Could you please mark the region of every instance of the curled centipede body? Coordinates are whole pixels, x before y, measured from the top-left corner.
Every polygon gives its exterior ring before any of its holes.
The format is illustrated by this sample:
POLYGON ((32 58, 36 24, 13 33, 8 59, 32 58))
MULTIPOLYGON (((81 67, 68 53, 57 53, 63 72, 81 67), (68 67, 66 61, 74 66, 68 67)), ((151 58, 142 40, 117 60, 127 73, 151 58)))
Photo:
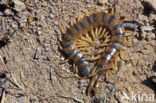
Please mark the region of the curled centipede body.
POLYGON ((73 60, 73 62, 77 65, 79 74, 81 77, 88 76, 94 74, 90 82, 88 90, 88 93, 89 95, 93 87, 96 93, 98 86, 99 78, 103 75, 101 71, 104 71, 108 69, 109 68, 114 68, 113 65, 116 65, 116 58, 119 54, 121 50, 121 45, 123 44, 127 44, 127 42, 125 36, 125 29, 123 25, 124 23, 123 21, 116 17, 113 11, 113 9, 111 12, 107 12, 104 10, 100 10, 102 11, 98 11, 85 16, 80 20, 75 23, 69 28, 66 31, 63 35, 62 40, 63 48, 64 52, 68 55, 69 59, 73 60), (75 41, 86 33, 90 31, 94 28, 98 27, 101 26, 107 28, 111 33, 112 37, 110 41, 112 41, 111 42, 105 50, 101 57, 98 61, 97 65, 97 69, 93 72, 91 72, 91 70, 89 66, 89 63, 86 58, 82 53, 77 50, 75 43, 75 41))

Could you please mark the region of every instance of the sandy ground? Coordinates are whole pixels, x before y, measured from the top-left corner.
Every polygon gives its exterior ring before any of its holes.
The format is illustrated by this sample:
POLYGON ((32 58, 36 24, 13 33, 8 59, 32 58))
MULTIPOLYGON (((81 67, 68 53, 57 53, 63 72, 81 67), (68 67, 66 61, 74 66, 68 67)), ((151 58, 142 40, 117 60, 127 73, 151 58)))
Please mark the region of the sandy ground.
POLYGON ((156 4, 154 0, 150 5, 143 0, 57 0, 0 0, 0 54, 1 58, 0 63, 0 85, 1 103, 78 103, 76 102, 85 103, 105 103, 104 99, 106 96, 112 89, 111 78, 104 80, 100 85, 98 94, 95 96, 86 96, 86 90, 90 79, 81 80, 74 78, 65 79, 60 77, 59 75, 70 75, 75 74, 69 69, 73 66, 68 62, 63 64, 59 64, 61 60, 64 56, 58 48, 58 37, 61 28, 66 28, 69 22, 81 13, 89 12, 101 9, 105 7, 112 7, 115 3, 115 15, 135 21, 139 25, 138 27, 128 39, 133 42, 134 46, 132 47, 123 47, 126 55, 130 60, 130 62, 126 62, 122 60, 118 61, 117 81, 111 95, 107 99, 107 103, 155 103, 156 83, 156 16, 155 7, 151 4, 156 4))

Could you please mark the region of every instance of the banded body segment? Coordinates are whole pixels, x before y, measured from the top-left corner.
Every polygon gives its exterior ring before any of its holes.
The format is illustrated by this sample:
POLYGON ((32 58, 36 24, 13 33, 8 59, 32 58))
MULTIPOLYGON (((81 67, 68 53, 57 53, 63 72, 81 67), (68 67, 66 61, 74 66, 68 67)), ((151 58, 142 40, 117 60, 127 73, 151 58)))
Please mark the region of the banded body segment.
POLYGON ((105 67, 107 68, 108 65, 112 63, 109 63, 113 61, 115 57, 117 57, 119 53, 119 48, 121 48, 121 45, 124 44, 125 36, 124 37, 125 32, 124 34, 124 29, 122 25, 123 23, 119 21, 121 20, 116 19, 114 15, 112 15, 108 17, 106 15, 106 21, 105 21, 109 30, 112 32, 112 36, 111 40, 112 42, 109 47, 106 48, 105 52, 102 56, 100 60, 98 62, 98 68, 105 67))
POLYGON ((105 25, 104 24, 104 22, 102 21, 104 21, 106 17, 106 13, 102 11, 98 12, 96 12, 91 14, 91 15, 86 16, 80 21, 80 25, 81 24, 83 24, 83 28, 82 25, 81 26, 82 28, 80 29, 84 29, 84 26, 87 33, 89 31, 96 27, 101 26, 105 25))
POLYGON ((77 51, 75 47, 74 46, 74 42, 73 44, 72 40, 68 41, 67 42, 65 38, 63 41, 64 45, 63 43, 64 47, 64 49, 65 53, 69 56, 69 59, 71 59, 77 64, 80 77, 81 76, 88 76, 90 73, 90 69, 88 65, 89 64, 86 59, 87 58, 83 57, 83 55, 77 51))
POLYGON ((79 38, 79 37, 87 32, 88 29, 89 31, 92 27, 91 22, 92 24, 92 22, 89 17, 86 16, 86 17, 77 23, 76 23, 69 28, 64 36, 63 41, 62 40, 64 50, 67 55, 68 53, 69 59, 71 59, 77 64, 79 73, 82 76, 88 76, 90 73, 90 69, 88 65, 89 64, 85 57, 82 57, 84 56, 80 53, 79 53, 75 47, 74 41, 79 38))
POLYGON ((100 12, 93 13, 88 17, 91 22, 91 26, 94 28, 100 26, 107 26, 106 22, 104 22, 108 20, 105 20, 109 18, 109 15, 112 15, 109 13, 107 13, 103 11, 98 11, 100 12))
POLYGON ((123 22, 121 21, 113 15, 112 15, 109 20, 108 23, 108 25, 109 23, 108 28, 112 33, 114 35, 118 33, 123 34, 123 30, 124 32, 125 30, 123 26, 123 22), (114 18, 114 19, 111 18, 115 17, 114 18), (110 23, 110 21, 111 21, 111 22, 110 23))
POLYGON ((102 67, 106 67, 104 69, 108 69, 107 68, 108 67, 112 64, 110 63, 112 60, 113 59, 119 54, 118 48, 119 44, 114 43, 113 42, 111 46, 110 44, 110 46, 106 48, 105 52, 102 56, 100 60, 98 62, 98 66, 99 70, 100 68, 103 69, 103 68, 100 67, 104 66, 102 67))
MULTIPOLYGON (((114 18, 110 18, 115 15, 111 14, 112 13, 103 13, 103 16, 101 18, 103 22, 103 25, 109 29, 109 27, 108 27, 112 22, 113 20, 114 22, 114 18)), ((111 31, 111 30, 110 29, 110 31, 111 31)))

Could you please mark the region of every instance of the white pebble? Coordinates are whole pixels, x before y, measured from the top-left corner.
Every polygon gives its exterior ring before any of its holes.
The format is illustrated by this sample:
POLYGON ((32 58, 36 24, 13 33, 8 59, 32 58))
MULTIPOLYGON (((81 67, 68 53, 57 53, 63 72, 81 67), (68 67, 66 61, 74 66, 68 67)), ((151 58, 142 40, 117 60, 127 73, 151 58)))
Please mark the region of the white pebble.
POLYGON ((60 58, 62 61, 66 59, 63 57, 60 58))
POLYGON ((50 14, 50 18, 53 19, 54 17, 54 15, 52 14, 50 14))
POLYGON ((40 35, 41 35, 41 31, 38 31, 37 34, 40 35))

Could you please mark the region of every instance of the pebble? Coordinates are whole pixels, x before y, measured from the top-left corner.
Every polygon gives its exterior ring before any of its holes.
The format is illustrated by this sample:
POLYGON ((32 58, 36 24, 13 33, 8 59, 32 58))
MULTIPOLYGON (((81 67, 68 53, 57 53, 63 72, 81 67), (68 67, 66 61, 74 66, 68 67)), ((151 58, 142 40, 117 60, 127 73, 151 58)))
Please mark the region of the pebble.
POLYGON ((133 40, 134 45, 135 44, 139 41, 135 38, 133 40))
POLYGON ((9 9, 7 9, 3 12, 7 15, 14 15, 12 11, 9 9))
POLYGON ((86 92, 86 90, 82 90, 82 94, 85 94, 86 92))
POLYGON ((42 32, 41 31, 37 31, 37 34, 40 35, 41 35, 42 32))
POLYGON ((150 26, 142 26, 141 29, 143 31, 150 31, 154 30, 154 27, 150 26))
POLYGON ((64 60, 66 59, 63 57, 60 58, 62 62, 64 60))
POLYGON ((153 40, 155 40, 156 38, 156 34, 154 33, 149 33, 151 34, 147 35, 147 39, 148 41, 153 40))
POLYGON ((23 12, 21 11, 24 10, 26 7, 24 3, 20 0, 13 0, 14 5, 15 3, 14 9, 19 12, 23 12))
POLYGON ((54 17, 54 16, 51 12, 50 17, 52 20, 54 17))
POLYGON ((152 80, 155 84, 156 82, 156 77, 153 77, 152 80))

